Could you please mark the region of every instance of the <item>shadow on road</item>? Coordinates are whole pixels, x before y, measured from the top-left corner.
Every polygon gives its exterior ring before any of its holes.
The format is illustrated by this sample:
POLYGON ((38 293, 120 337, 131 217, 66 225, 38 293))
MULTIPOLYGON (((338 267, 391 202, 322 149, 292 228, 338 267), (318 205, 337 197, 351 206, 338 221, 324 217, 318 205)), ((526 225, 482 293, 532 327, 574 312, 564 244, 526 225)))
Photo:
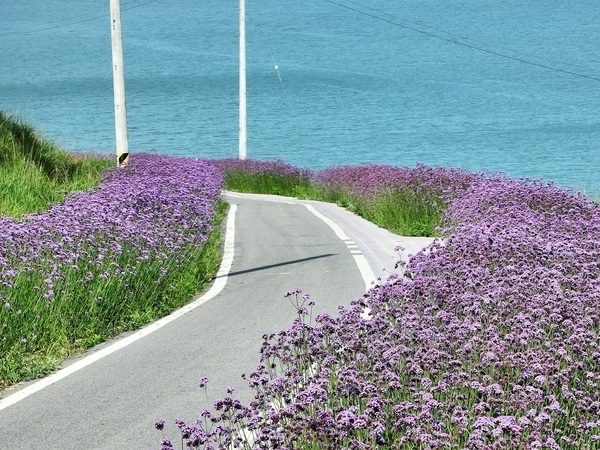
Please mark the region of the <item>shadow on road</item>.
POLYGON ((231 276, 249 273, 284 266, 298 263, 317 259, 330 257, 332 256, 336 256, 338 255, 329 253, 327 254, 319 255, 300 259, 294 260, 273 264, 258 267, 254 268, 231 272, 227 274, 214 277, 216 278, 220 278, 224 276, 231 276))

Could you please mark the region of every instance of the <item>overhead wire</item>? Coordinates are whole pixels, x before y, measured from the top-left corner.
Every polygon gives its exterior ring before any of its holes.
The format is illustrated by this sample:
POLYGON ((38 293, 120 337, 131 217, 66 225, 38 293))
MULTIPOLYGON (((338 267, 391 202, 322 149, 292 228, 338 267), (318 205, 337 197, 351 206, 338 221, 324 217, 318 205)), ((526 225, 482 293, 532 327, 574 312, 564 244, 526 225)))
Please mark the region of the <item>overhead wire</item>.
MULTIPOLYGON (((78 24, 92 21, 110 16, 109 12, 104 13, 90 13, 82 15, 85 18, 80 18, 72 17, 60 22, 60 23, 54 21, 55 25, 35 27, 23 30, 4 30, 0 29, 0 36, 22 35, 33 34, 40 32, 69 27, 78 24)), ((121 6, 121 11, 127 11, 163 0, 147 0, 141 3, 136 3, 137 0, 130 0, 132 1, 124 2, 121 6)))
MULTIPOLYGON (((595 81, 600 81, 600 77, 581 73, 542 63, 532 61, 523 57, 510 55, 483 47, 479 45, 471 44, 462 41, 457 38, 443 36, 438 32, 428 31, 412 25, 408 25, 397 20, 392 20, 377 14, 343 4, 333 0, 324 0, 327 2, 350 11, 405 29, 424 35, 450 43, 499 57, 530 65, 561 73, 595 81)), ((424 27, 426 28, 435 29, 430 27, 424 27)))

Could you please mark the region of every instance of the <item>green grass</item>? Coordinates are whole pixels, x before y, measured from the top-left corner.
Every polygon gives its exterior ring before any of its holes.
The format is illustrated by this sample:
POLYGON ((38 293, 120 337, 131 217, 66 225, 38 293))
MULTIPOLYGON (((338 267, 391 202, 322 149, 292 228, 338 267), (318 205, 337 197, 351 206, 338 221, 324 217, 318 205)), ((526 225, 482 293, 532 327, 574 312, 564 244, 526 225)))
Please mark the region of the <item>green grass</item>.
POLYGON ((266 172, 249 174, 241 170, 225 170, 225 184, 228 189, 239 192, 275 195, 301 197, 312 191, 312 186, 309 179, 293 174, 288 175, 274 172, 266 172))
POLYGON ((379 194, 371 199, 359 198, 355 200, 356 205, 354 209, 356 213, 379 226, 399 235, 408 236, 420 236, 431 237, 438 236, 437 228, 441 225, 442 214, 445 206, 440 199, 423 193, 419 193, 406 189, 402 190, 398 189, 379 194))
POLYGON ((62 201, 70 192, 84 190, 97 185, 103 170, 116 164, 112 159, 105 157, 86 157, 65 152, 49 141, 44 139, 29 125, 0 111, 0 216, 9 216, 20 219, 24 214, 41 212, 47 209, 49 205, 62 201))

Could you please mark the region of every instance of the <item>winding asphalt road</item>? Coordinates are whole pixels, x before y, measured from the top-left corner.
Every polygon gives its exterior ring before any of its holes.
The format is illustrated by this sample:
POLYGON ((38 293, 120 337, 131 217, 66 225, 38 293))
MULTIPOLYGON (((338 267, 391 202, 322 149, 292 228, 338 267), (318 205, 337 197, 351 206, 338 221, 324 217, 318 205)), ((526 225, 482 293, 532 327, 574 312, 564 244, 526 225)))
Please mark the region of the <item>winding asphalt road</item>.
POLYGON ((252 392, 241 378, 241 374, 253 372, 259 362, 258 352, 263 334, 289 328, 295 316, 295 310, 282 294, 294 288, 300 288, 316 302, 314 313, 327 312, 335 315, 338 307, 360 297, 372 283, 391 274, 399 256, 394 250, 397 245, 405 247, 404 257, 417 252, 431 241, 425 238, 403 238, 383 230, 335 205, 280 197, 226 193, 230 205, 223 262, 219 273, 209 288, 187 306, 139 331, 103 344, 82 356, 65 362, 57 372, 41 380, 23 384, 0 394, 0 450, 13 450, 39 448, 57 450, 84 449, 103 449, 120 450, 158 448, 162 435, 152 427, 157 418, 166 420, 165 431, 169 438, 177 438, 176 418, 194 422, 198 411, 210 407, 213 400, 225 396, 228 385, 236 388, 235 395, 245 401, 252 399, 252 392), (209 377, 208 395, 198 387, 198 379, 209 377))

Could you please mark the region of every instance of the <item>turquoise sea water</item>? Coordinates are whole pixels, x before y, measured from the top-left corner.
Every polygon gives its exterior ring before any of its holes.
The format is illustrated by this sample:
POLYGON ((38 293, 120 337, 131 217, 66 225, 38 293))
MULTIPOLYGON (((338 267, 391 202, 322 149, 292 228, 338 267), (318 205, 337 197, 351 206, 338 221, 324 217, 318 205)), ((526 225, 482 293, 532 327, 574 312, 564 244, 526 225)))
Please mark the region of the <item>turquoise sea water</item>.
MULTIPOLYGON (((412 166, 417 163, 506 172, 511 176, 540 178, 596 194, 600 193, 600 3, 596 0, 517 0, 361 0, 246 0, 248 85, 248 157, 259 159, 279 158, 298 166, 314 168, 370 162, 412 166)), ((198 157, 228 157, 238 155, 238 0, 121 0, 130 152, 151 152, 198 157)), ((22 0, 4 5, 0 17, 0 109, 19 116, 65 148, 78 151, 115 152, 110 35, 109 0, 22 0)))

